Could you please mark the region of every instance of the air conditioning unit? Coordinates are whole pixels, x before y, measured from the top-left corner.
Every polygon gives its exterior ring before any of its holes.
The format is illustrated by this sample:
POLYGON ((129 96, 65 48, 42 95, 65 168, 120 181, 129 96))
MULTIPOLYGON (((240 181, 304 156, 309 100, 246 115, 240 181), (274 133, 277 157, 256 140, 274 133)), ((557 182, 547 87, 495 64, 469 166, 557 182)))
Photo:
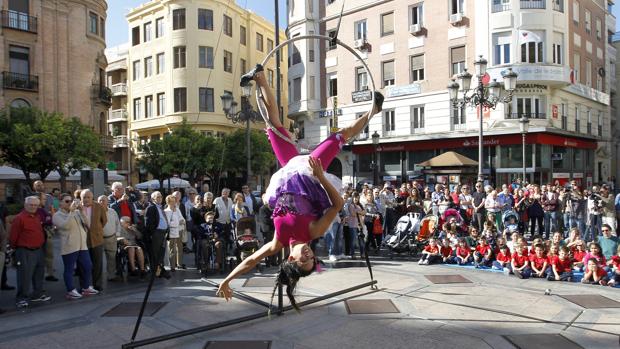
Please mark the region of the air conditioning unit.
POLYGON ((459 13, 455 13, 457 14, 451 14, 450 17, 450 23, 454 25, 454 24, 458 24, 458 23, 462 22, 463 18, 463 14, 459 13))
POLYGON ((366 39, 358 39, 354 41, 354 47, 355 49, 359 49, 363 48, 366 43, 367 43, 366 39))
POLYGON ((413 24, 409 26, 409 30, 410 34, 414 34, 414 35, 420 32, 421 32, 422 28, 421 24, 413 24))

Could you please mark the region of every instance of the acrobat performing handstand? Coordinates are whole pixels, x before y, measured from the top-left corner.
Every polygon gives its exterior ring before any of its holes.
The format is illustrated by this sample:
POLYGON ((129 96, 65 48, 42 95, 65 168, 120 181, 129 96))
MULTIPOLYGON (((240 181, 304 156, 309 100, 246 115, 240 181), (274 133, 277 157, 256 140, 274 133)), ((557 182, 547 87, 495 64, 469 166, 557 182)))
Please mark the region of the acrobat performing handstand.
POLYGON ((243 76, 241 82, 242 86, 254 80, 259 90, 259 107, 268 114, 267 133, 275 154, 282 168, 273 175, 266 191, 269 203, 274 208, 273 217, 275 232, 273 240, 244 260, 233 270, 219 286, 217 294, 229 301, 232 297, 233 292, 229 285, 232 280, 251 270, 266 257, 274 255, 286 247, 290 248, 289 256, 279 267, 272 295, 272 300, 278 285, 286 286, 286 292, 292 306, 299 311, 293 295, 296 285, 300 278, 310 275, 317 267, 317 260, 309 245, 311 241, 324 235, 345 203, 336 188, 340 180, 336 177, 325 172, 344 144, 361 132, 371 117, 382 110, 383 97, 379 92, 374 95, 375 103, 372 110, 356 120, 348 127, 341 129, 324 140, 308 155, 300 155, 286 130, 280 122, 278 107, 272 92, 268 85, 261 65, 257 65, 253 70, 243 76))

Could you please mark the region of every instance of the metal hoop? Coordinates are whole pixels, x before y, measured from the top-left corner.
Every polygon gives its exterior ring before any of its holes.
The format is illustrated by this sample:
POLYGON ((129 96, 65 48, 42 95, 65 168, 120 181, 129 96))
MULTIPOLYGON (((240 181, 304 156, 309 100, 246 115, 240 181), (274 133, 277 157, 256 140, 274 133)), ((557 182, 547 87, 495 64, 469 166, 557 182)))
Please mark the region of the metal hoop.
MULTIPOLYGON (((366 126, 372 116, 372 112, 375 102, 375 93, 376 89, 374 79, 364 59, 352 48, 338 39, 322 35, 316 35, 306 35, 294 37, 286 40, 278 45, 269 52, 261 63, 261 65, 265 66, 268 60, 279 50, 286 45, 299 40, 312 40, 316 39, 330 42, 334 42, 347 50, 355 56, 362 64, 367 74, 370 78, 371 84, 371 104, 367 114, 366 126)), ((288 137, 280 133, 271 123, 268 117, 265 116, 266 112, 261 104, 259 89, 256 89, 257 104, 260 112, 265 122, 275 134, 292 144, 296 146, 296 144, 288 137)))

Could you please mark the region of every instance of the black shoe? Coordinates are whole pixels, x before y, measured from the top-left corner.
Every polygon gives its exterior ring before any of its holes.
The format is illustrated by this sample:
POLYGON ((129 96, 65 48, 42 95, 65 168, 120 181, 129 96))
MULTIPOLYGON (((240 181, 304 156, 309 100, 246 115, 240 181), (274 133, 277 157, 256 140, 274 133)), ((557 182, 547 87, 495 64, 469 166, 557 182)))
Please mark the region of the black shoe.
POLYGON ((146 271, 140 271, 139 274, 139 278, 140 280, 144 280, 146 276, 147 272, 146 274, 146 271))
POLYGON ((55 282, 59 281, 59 279, 52 275, 50 275, 45 278, 46 281, 55 282))
POLYGON ((2 285, 0 288, 2 290, 14 290, 15 288, 15 287, 10 285, 4 284, 6 285, 2 285))
POLYGON ((115 277, 114 277, 110 279, 108 279, 108 282, 121 282, 124 280, 121 277, 117 276, 115 277))
POLYGON ((182 269, 186 270, 187 268, 185 264, 182 264, 180 267, 180 269, 182 269))
POLYGON ((165 279, 169 279, 171 278, 171 274, 167 271, 163 271, 160 275, 160 277, 167 278, 165 279))
POLYGON ((261 72, 264 70, 263 66, 260 64, 256 64, 255 68, 251 70, 245 74, 241 76, 240 86, 242 87, 247 86, 250 82, 250 81, 254 80, 256 73, 261 72))
POLYGON ((100 286, 94 286, 94 289, 100 292, 104 291, 102 290, 104 289, 100 286))

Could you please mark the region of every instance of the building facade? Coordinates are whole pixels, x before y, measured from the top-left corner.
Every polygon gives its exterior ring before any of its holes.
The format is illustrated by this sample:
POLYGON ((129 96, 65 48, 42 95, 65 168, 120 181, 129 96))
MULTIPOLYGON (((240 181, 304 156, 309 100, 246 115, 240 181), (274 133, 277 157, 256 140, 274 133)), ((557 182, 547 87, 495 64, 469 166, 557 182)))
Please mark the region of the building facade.
POLYGON ((108 63, 106 71, 106 83, 111 93, 111 103, 107 120, 108 125, 107 130, 108 134, 112 136, 112 142, 114 151, 108 162, 108 168, 115 170, 122 175, 129 175, 131 172, 131 150, 129 146, 129 129, 127 105, 128 82, 127 78, 129 50, 129 44, 123 44, 118 46, 106 49, 106 56, 108 63))
MULTIPOLYGON (((275 45, 274 26, 263 18, 228 1, 220 0, 205 0, 199 1, 178 0, 174 1, 151 1, 131 10, 127 16, 130 37, 127 73, 128 86, 127 99, 127 115, 129 126, 129 139, 135 151, 138 143, 161 137, 170 131, 174 125, 179 125, 184 118, 197 130, 207 135, 218 136, 246 126, 234 124, 225 117, 220 97, 225 93, 231 93, 238 102, 240 97, 239 77, 265 58, 275 45)), ((275 57, 265 65, 265 72, 272 89, 276 88, 275 57)), ((282 105, 286 114, 288 103, 285 91, 282 95, 282 105)), ((281 78, 287 74, 287 64, 281 64, 281 78)), ((263 121, 252 125, 255 130, 265 128, 263 121)), ((255 100, 252 94, 250 100, 256 111, 255 100)), ((284 40, 286 35, 282 32, 279 40, 284 40)), ((282 63, 287 55, 282 54, 282 63)))
MULTIPOLYGON (((608 45, 608 22, 614 19, 606 2, 599 0, 582 1, 578 6, 571 0, 405 1, 346 1, 338 39, 356 48, 370 68, 376 87, 385 94, 384 111, 372 119, 367 129, 352 145, 352 152, 340 154, 345 181, 352 182, 373 178, 371 166, 375 160, 382 180, 402 181, 417 178, 430 182, 439 179, 424 175, 418 164, 451 149, 474 160, 478 160, 479 109, 469 107, 453 108, 445 86, 466 68, 473 73, 473 63, 481 54, 488 62, 486 82, 496 78, 499 82, 509 67, 519 74, 517 88, 510 103, 501 103, 493 110, 483 110, 484 148, 484 167, 487 177, 497 184, 522 176, 522 139, 519 129, 519 118, 529 116, 530 126, 526 141, 527 180, 540 183, 555 181, 563 182, 573 178, 585 184, 607 180, 610 175, 610 95, 608 45), (374 148, 369 137, 376 132, 380 137, 380 144, 374 148)), ((314 65, 326 76, 311 96, 320 96, 321 108, 311 109, 309 103, 291 104, 292 118, 310 143, 318 142, 326 136, 336 113, 338 126, 342 127, 369 109, 370 78, 355 57, 345 50, 325 41, 323 54, 314 65)), ((333 37, 339 18, 343 0, 314 1, 315 14, 306 9, 306 18, 316 15, 322 33, 333 37)), ((299 19, 299 13, 289 10, 289 36, 307 30, 309 20, 299 19)), ((313 101, 308 92, 311 76, 289 74, 289 84, 295 86, 294 79, 301 79, 301 100, 313 101)), ((308 49, 300 58, 302 66, 312 65, 308 58, 308 49)), ((306 2, 292 1, 297 7, 306 2)))
POLYGON ((0 97, 0 108, 8 107, 33 106, 48 112, 59 112, 68 117, 76 117, 102 135, 103 144, 107 150, 111 150, 111 141, 106 135, 106 116, 110 101, 110 97, 105 85, 105 71, 107 64, 104 53, 105 45, 105 26, 107 3, 102 0, 68 0, 64 1, 52 0, 47 1, 35 0, 7 0, 1 4, 2 38, 0 61, 2 69, 2 93, 0 97))

